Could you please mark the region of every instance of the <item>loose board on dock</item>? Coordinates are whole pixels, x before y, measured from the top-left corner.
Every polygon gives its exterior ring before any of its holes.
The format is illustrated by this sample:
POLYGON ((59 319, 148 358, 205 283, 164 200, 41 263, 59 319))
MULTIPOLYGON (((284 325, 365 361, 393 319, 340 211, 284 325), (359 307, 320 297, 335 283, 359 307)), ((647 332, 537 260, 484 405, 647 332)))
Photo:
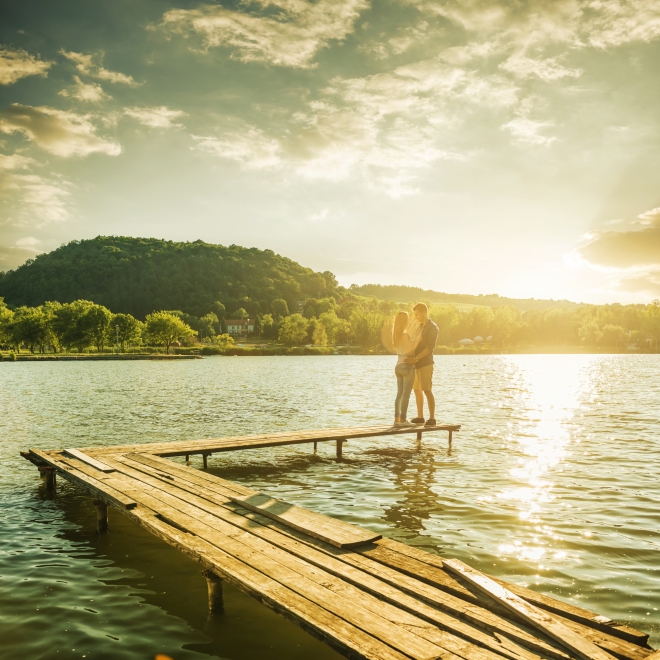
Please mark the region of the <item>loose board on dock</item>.
MULTIPOLYGON (((586 660, 584 655, 503 602, 494 592, 515 594, 522 603, 568 630, 567 636, 584 640, 583 647, 597 652, 588 659, 648 660, 653 653, 645 634, 588 611, 487 576, 478 587, 444 559, 383 537, 373 531, 314 513, 214 475, 163 457, 199 453, 205 458, 213 451, 231 451, 232 438, 218 440, 60 451, 31 450, 22 455, 37 465, 53 486, 55 473, 88 491, 95 499, 100 530, 109 504, 147 530, 200 563, 209 584, 209 605, 220 610, 222 581, 229 582, 325 642, 346 657, 368 660, 503 660, 586 660)), ((338 443, 351 439, 421 432, 417 428, 393 431, 390 426, 338 430, 237 438, 234 450, 332 440, 338 443)), ((460 427, 448 425, 432 430, 456 431, 460 427)))

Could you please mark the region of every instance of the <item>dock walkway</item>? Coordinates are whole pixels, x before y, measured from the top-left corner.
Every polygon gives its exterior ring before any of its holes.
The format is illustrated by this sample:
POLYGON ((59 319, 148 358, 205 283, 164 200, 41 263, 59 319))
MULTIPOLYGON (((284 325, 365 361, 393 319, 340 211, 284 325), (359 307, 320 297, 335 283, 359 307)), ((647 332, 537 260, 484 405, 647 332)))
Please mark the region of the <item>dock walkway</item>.
POLYGON ((438 431, 456 432, 460 426, 446 425, 433 428, 369 427, 130 446, 23 452, 23 456, 39 467, 52 489, 56 474, 89 491, 95 498, 99 531, 107 530, 107 506, 111 506, 202 565, 209 588, 209 606, 214 613, 223 612, 222 581, 227 581, 289 619, 348 658, 376 660, 429 660, 435 658, 474 660, 570 660, 660 660, 660 655, 647 645, 648 635, 593 613, 474 571, 463 565, 382 537, 368 530, 312 512, 202 471, 170 460, 166 456, 209 455, 216 452, 329 441, 336 441, 340 458, 342 444, 350 439, 438 431))

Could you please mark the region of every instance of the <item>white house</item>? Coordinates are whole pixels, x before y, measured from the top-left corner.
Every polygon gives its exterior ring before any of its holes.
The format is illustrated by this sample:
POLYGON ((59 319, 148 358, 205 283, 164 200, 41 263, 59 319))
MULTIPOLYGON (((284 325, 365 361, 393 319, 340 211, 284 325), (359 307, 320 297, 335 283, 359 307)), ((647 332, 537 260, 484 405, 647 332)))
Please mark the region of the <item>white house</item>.
POLYGON ((226 321, 227 331, 231 336, 244 337, 254 332, 254 319, 228 319, 226 321))
POLYGON ((463 340, 458 341, 458 344, 464 346, 471 345, 475 344, 473 340, 468 338, 461 339, 463 340))

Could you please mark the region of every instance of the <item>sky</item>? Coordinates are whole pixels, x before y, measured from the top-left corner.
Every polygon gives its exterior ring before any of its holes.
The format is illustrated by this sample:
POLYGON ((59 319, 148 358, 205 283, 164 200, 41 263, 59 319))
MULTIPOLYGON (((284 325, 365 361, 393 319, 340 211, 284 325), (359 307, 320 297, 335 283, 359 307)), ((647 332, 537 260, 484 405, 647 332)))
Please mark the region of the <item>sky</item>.
POLYGON ((645 303, 660 297, 660 0, 254 0, 204 3, 181 0, 46 1, 0 0, 0 271, 68 242, 101 235, 141 236, 271 249, 318 271, 332 270, 341 284, 403 284, 448 292, 562 299, 596 303, 645 303))

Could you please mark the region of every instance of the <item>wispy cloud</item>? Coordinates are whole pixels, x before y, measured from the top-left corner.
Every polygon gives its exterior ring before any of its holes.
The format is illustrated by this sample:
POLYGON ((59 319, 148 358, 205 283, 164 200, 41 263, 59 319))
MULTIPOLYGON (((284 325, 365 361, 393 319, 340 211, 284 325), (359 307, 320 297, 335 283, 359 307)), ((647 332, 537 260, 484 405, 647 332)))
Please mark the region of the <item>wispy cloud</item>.
POLYGON ((107 69, 102 66, 104 56, 103 52, 88 54, 61 50, 60 53, 75 64, 76 68, 81 74, 98 79, 114 83, 125 84, 134 88, 140 85, 129 75, 119 72, 112 71, 107 69))
POLYGON ((203 5, 193 10, 175 9, 165 12, 159 27, 167 31, 180 34, 186 37, 193 35, 201 37, 204 48, 225 47, 231 50, 234 58, 247 62, 261 62, 281 66, 297 68, 310 68, 315 55, 332 41, 340 41, 353 31, 355 22, 361 12, 369 6, 367 0, 319 0, 315 3, 304 0, 257 0, 249 5, 239 4, 246 11, 238 11, 218 5, 203 5))
POLYGON ((174 121, 186 115, 184 111, 170 109, 164 106, 158 107, 132 107, 124 109, 124 114, 133 118, 142 124, 154 128, 162 128, 181 127, 183 125, 174 121))
POLYGON ((84 83, 78 76, 74 76, 74 80, 75 84, 69 88, 59 92, 60 96, 74 98, 80 101, 93 103, 97 103, 112 98, 106 94, 100 84, 94 83, 84 83))
POLYGON ((0 47, 0 84, 5 85, 12 84, 22 78, 35 75, 47 76, 48 69, 52 66, 53 62, 42 60, 22 49, 12 50, 6 47, 0 47))
POLYGON ((48 152, 61 157, 84 156, 94 153, 104 153, 108 155, 115 156, 121 153, 121 146, 117 143, 99 136, 90 116, 67 112, 46 106, 36 107, 19 104, 13 104, 0 114, 0 131, 9 134, 18 132, 48 152))
POLYGON ((241 130, 228 132, 219 137, 209 136, 193 136, 196 142, 196 148, 219 157, 236 161, 248 169, 258 169, 271 168, 280 164, 281 160, 280 154, 281 148, 277 140, 267 137, 259 128, 247 126, 241 130))

